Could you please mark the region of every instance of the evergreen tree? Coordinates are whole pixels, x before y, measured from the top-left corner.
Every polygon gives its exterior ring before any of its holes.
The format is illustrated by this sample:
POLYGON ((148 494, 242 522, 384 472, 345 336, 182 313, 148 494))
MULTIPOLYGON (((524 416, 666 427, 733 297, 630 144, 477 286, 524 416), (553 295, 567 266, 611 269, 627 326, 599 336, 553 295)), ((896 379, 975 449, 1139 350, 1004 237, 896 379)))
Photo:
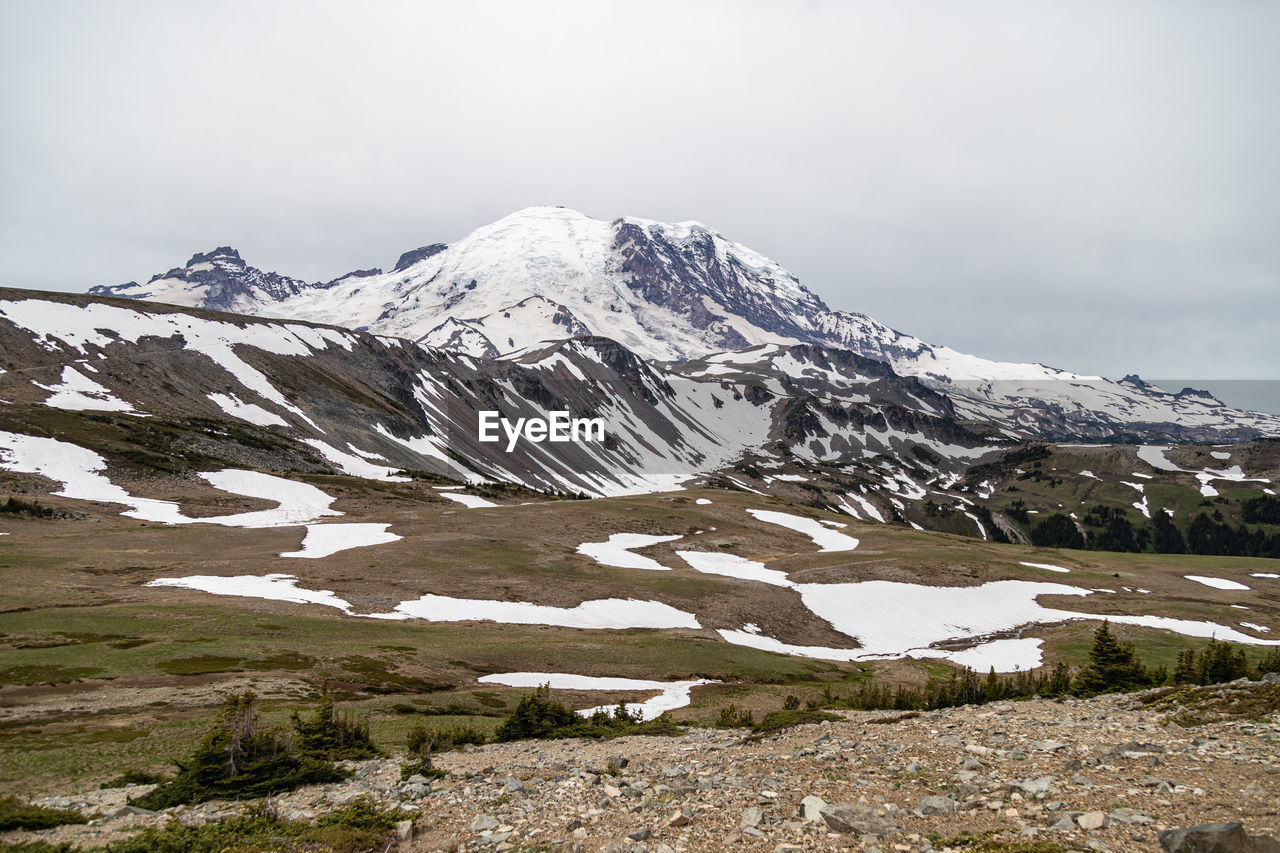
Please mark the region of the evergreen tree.
POLYGON ((1165 512, 1159 512, 1153 519, 1152 526, 1153 530, 1151 539, 1155 552, 1163 554, 1180 554, 1186 552, 1186 544, 1181 533, 1165 512))
POLYGON ((1118 642, 1110 632, 1108 623, 1104 621, 1095 632, 1093 644, 1089 654, 1089 663, 1077 674, 1073 687, 1076 693, 1087 695, 1134 690, 1150 686, 1150 677, 1142 663, 1137 659, 1132 645, 1118 642))
POLYGON ((254 706, 255 699, 252 694, 230 696, 224 704, 213 727, 198 744, 193 754, 184 761, 176 762, 178 771, 175 778, 160 785, 134 802, 141 807, 156 810, 176 805, 222 798, 259 797, 291 790, 306 784, 334 782, 346 779, 350 774, 329 762, 305 755, 298 750, 289 731, 260 725, 254 706))
POLYGON ((358 759, 378 757, 381 753, 371 741, 368 720, 353 715, 337 713, 330 690, 327 685, 323 689, 320 704, 313 716, 305 720, 295 711, 291 717, 291 724, 296 734, 297 746, 304 755, 329 761, 358 759))
POLYGON ((546 738, 558 729, 569 727, 579 722, 580 718, 562 704, 551 698, 549 685, 544 685, 523 696, 511 714, 495 731, 495 741, 502 742, 525 739, 546 738))
POLYGON ((1248 666, 1243 649, 1239 647, 1234 648, 1228 643, 1211 640, 1208 646, 1202 651, 1197 669, 1200 684, 1217 684, 1234 680, 1247 674, 1248 666))
POLYGON ((1184 649, 1178 656, 1172 678, 1175 684, 1189 684, 1198 683, 1199 679, 1196 662, 1196 655, 1192 649, 1184 649))
POLYGON ((1072 519, 1060 512, 1049 516, 1030 531, 1029 538, 1032 544, 1038 547, 1059 547, 1081 549, 1085 548, 1085 540, 1072 519))

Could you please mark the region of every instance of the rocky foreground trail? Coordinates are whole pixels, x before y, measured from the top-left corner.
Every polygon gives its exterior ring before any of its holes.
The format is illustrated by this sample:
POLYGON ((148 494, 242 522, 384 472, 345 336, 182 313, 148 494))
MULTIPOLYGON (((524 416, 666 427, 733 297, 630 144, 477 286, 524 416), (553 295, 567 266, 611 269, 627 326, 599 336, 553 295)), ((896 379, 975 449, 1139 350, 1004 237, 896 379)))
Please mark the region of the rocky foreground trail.
MULTIPOLYGON (((1251 836, 1280 836, 1280 725, 1275 712, 1276 685, 1232 685, 1204 691, 1205 706, 1143 705, 1153 694, 1059 701, 1037 700, 920 713, 840 712, 842 720, 806 725, 757 739, 739 730, 691 729, 682 736, 502 743, 436 756, 435 767, 447 775, 402 781, 395 759, 361 762, 349 782, 303 789, 270 801, 283 816, 309 819, 363 795, 416 811, 414 825, 401 824, 401 851, 473 850, 698 851, 942 850, 961 847, 963 834, 986 836, 985 851, 1160 850, 1160 831, 1221 822, 1240 822, 1251 836), (1205 710, 1215 705, 1255 710, 1254 720, 1205 710)), ((244 804, 217 802, 171 810, 173 814, 145 813, 125 805, 125 796, 146 790, 140 787, 45 798, 41 803, 102 815, 89 825, 8 836, 98 845, 171 818, 200 823, 238 812, 244 804)), ((1279 851, 1238 831, 1215 848, 1181 846, 1181 850, 1279 851)))

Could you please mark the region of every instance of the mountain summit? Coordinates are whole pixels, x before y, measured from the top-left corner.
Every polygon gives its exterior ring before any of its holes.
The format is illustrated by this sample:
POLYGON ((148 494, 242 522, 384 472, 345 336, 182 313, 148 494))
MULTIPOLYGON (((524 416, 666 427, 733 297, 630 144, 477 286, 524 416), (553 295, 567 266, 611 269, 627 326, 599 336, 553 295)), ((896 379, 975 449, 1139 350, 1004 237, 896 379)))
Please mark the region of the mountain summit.
POLYGON ((928 372, 959 379, 1038 378, 1046 375, 1043 366, 998 364, 929 345, 861 314, 833 311, 778 263, 700 223, 662 223, 630 216, 604 222, 563 207, 528 207, 478 229, 453 244, 432 244, 403 254, 391 272, 361 271, 324 284, 310 284, 246 266, 233 249, 218 249, 146 282, 94 288, 90 292, 271 317, 333 323, 483 355, 507 354, 542 342, 587 333, 613 338, 644 357, 657 360, 680 360, 767 343, 811 343, 842 348, 891 364, 904 373, 928 372))

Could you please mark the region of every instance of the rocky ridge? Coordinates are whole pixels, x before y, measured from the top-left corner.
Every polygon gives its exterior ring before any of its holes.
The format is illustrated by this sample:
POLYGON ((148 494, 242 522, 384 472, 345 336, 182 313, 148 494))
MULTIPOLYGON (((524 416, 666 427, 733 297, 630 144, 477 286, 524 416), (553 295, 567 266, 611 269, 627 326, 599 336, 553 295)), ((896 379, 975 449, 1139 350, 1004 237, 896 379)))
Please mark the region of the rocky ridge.
MULTIPOLYGON (((1238 830, 1220 829, 1224 850, 1270 850, 1264 837, 1280 835, 1280 721, 1273 712, 1256 720, 1228 719, 1184 729, 1171 721, 1180 709, 1145 706, 1143 694, 1060 701, 1037 700, 921 713, 842 712, 843 720, 793 728, 772 736, 746 737, 741 730, 692 729, 678 737, 495 744, 436 756, 440 778, 413 777, 401 783, 396 759, 354 763, 355 776, 346 783, 305 788, 269 802, 281 816, 307 820, 363 796, 418 812, 416 822, 399 826, 401 851, 548 850, 642 853, 697 851, 802 851, 873 850, 921 853, 959 848, 962 834, 985 836, 992 845, 1039 841, 1038 850, 1148 851, 1186 841, 1175 829, 1225 822, 1242 822, 1254 841, 1238 830)), ((44 798, 39 804, 74 808, 98 816, 88 825, 0 836, 0 842, 25 838, 89 845, 101 844, 173 818, 189 823, 207 822, 240 812, 246 804, 215 802, 172 810, 172 815, 141 811, 125 800, 147 789, 134 787, 44 798)), ((1247 695, 1259 685, 1235 683, 1217 688, 1221 696, 1247 695)))

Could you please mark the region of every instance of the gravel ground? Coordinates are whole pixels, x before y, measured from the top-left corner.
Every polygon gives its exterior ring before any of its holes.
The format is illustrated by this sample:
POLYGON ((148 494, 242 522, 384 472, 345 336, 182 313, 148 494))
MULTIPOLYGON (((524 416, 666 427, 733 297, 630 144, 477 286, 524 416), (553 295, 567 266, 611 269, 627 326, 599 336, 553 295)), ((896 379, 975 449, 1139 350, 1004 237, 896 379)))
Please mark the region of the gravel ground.
MULTIPOLYGON (((1111 696, 1081 701, 1037 700, 922 713, 842 712, 842 721, 796 727, 774 736, 751 738, 742 730, 692 729, 683 736, 497 744, 436 756, 440 779, 401 781, 395 760, 361 762, 350 782, 303 789, 271 801, 281 815, 311 818, 361 795, 418 810, 412 836, 399 844, 402 851, 472 850, 697 851, 941 850, 959 833, 988 834, 1012 851, 1016 842, 1048 842, 1064 848, 1143 852, 1158 849, 1157 834, 1162 829, 1238 820, 1253 834, 1280 836, 1280 725, 1274 712, 1256 721, 1227 719, 1183 729, 1167 719, 1179 710, 1143 707, 1132 697, 1111 696)), ((199 823, 237 812, 243 804, 217 802, 179 809, 173 814, 141 814, 125 805, 126 796, 147 790, 141 787, 43 798, 41 804, 78 808, 97 817, 90 825, 0 836, 0 840, 34 838, 94 846, 171 818, 199 823)), ((1228 686, 1218 692, 1247 691, 1250 687, 1228 686)))

